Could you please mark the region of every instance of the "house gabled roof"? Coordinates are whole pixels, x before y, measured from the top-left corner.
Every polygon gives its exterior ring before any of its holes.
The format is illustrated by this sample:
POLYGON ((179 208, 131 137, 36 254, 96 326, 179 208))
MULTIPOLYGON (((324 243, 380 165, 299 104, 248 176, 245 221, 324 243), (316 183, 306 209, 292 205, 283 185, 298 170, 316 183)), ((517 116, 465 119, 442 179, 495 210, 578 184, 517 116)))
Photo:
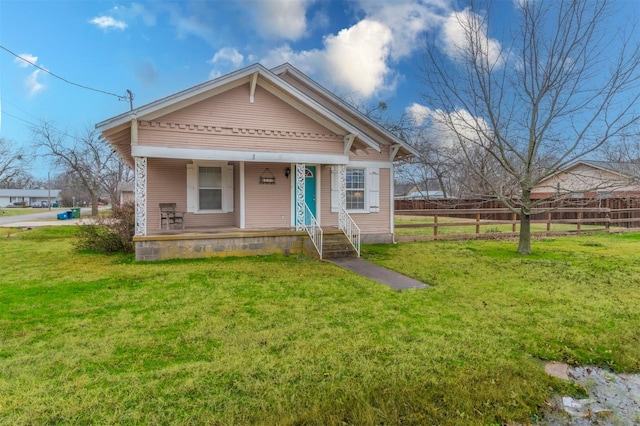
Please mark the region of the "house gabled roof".
MULTIPOLYGON (((132 119, 150 120, 196 103, 229 89, 250 82, 252 86, 252 94, 256 85, 260 85, 310 116, 329 128, 340 129, 347 135, 355 135, 356 139, 377 151, 381 150, 379 142, 373 136, 372 132, 357 123, 352 122, 319 102, 309 95, 300 90, 260 64, 254 64, 150 103, 96 124, 96 129, 104 133, 129 128, 132 119)), ((414 154, 413 150, 392 134, 382 130, 384 142, 403 148, 405 156, 414 154)), ((362 121, 373 127, 381 128, 358 112, 354 110, 362 121)), ((342 101, 341 109, 349 108, 342 101)), ((314 82, 298 71, 309 82, 314 82)))
POLYGON ((637 164, 629 162, 618 162, 589 160, 579 160, 566 167, 548 176, 539 182, 538 186, 540 186, 546 181, 562 173, 567 173, 571 170, 582 165, 612 173, 613 173, 625 178, 640 178, 640 166, 637 164))
POLYGON ((394 144, 400 145, 412 155, 419 156, 418 152, 395 135, 375 121, 370 118, 318 83, 307 76, 289 63, 285 63, 270 70, 277 75, 289 74, 309 86, 339 108, 353 116, 358 118, 368 126, 375 130, 377 133, 381 134, 394 141, 394 144))

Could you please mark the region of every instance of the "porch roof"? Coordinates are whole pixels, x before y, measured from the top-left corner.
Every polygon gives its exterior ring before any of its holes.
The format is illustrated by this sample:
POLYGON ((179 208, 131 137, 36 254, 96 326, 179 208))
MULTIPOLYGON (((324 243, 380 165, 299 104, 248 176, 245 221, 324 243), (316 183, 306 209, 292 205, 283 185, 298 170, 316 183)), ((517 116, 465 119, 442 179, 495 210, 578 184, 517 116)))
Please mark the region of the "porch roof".
POLYGON ((145 146, 137 145, 130 148, 133 156, 162 158, 181 159, 206 160, 240 161, 253 162, 288 163, 310 163, 335 165, 340 164, 347 164, 349 160, 348 155, 325 154, 297 153, 295 152, 258 152, 206 149, 180 148, 145 146))

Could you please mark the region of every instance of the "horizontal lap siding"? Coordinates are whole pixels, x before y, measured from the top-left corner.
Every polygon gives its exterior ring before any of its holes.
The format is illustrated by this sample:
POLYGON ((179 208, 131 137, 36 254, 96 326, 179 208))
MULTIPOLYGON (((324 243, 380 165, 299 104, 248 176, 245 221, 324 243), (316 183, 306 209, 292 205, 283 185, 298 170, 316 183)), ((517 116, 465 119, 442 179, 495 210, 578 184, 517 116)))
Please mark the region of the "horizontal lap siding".
POLYGON ((319 91, 288 73, 279 76, 284 80, 304 93, 311 97, 317 102, 340 117, 354 125, 362 132, 366 133, 371 139, 376 140, 387 139, 384 133, 376 129, 364 120, 360 113, 355 113, 346 108, 339 106, 319 91))
POLYGON ((160 220, 159 209, 159 203, 176 203, 176 209, 179 211, 186 211, 186 161, 149 158, 147 165, 147 223, 148 229, 158 229, 160 220))
POLYGON ((321 212, 320 219, 321 217, 321 227, 338 227, 338 213, 334 212, 331 212, 331 166, 322 166, 321 179, 321 200, 320 204, 321 212))
POLYGON ((245 163, 245 223, 247 229, 278 228, 291 228, 291 183, 295 176, 292 170, 288 180, 285 176, 286 164, 262 163, 245 163), (275 177, 276 184, 259 184, 260 175, 275 177), (268 167, 269 172, 265 172, 268 167))
POLYGON ((343 154, 344 144, 341 138, 326 137, 304 138, 300 135, 291 137, 292 136, 259 136, 248 134, 218 134, 214 132, 202 131, 193 132, 155 127, 141 126, 139 130, 139 144, 144 145, 195 149, 212 148, 224 150, 232 150, 253 152, 257 151, 266 152, 287 152, 333 154, 343 154))
MULTIPOLYGON (((147 170, 147 229, 158 229, 160 220, 159 213, 159 203, 176 203, 177 211, 186 212, 186 192, 187 188, 186 177, 186 165, 190 161, 165 159, 149 158, 147 170)), ((234 213, 216 214, 200 214, 186 213, 184 222, 186 227, 232 226, 236 226, 234 213)), ((234 189, 238 184, 234 182, 234 189)))
POLYGON ((154 119, 152 123, 141 122, 139 133, 139 144, 146 145, 180 147, 230 149, 246 151, 254 151, 342 153, 343 147, 343 140, 315 121, 265 90, 258 86, 256 90, 254 103, 249 103, 249 85, 246 84, 162 117, 154 119), (200 126, 200 130, 179 129, 178 124, 200 126), (160 128, 157 123, 174 124, 173 128, 160 128), (268 134, 260 136, 255 133, 259 131, 269 130, 268 134), (216 126, 219 130, 206 129, 201 126, 216 126), (288 136, 279 132, 291 132, 288 136))
POLYGON ((379 177, 379 188, 380 192, 379 197, 379 202, 380 206, 379 212, 375 213, 351 214, 351 215, 363 234, 380 233, 390 233, 390 169, 386 168, 381 168, 379 177))

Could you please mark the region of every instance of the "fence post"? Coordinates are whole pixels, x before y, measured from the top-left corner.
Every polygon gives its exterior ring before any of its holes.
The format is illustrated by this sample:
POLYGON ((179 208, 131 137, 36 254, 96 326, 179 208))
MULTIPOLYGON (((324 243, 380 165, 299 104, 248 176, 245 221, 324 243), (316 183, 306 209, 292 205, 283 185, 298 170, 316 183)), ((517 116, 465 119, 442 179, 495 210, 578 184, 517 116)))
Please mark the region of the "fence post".
POLYGON ((514 233, 516 232, 517 222, 517 215, 516 213, 512 213, 512 232, 514 233))
POLYGON ((438 234, 438 214, 434 215, 434 236, 437 236, 438 234))
POLYGON ((547 231, 550 231, 551 229, 551 220, 552 216, 551 212, 548 212, 547 215, 547 231))
POLYGON ((608 212, 607 212, 605 216, 605 223, 606 231, 609 232, 610 232, 610 216, 608 212))
POLYGON ((577 230, 580 231, 581 229, 582 212, 578 212, 577 215, 577 230))
POLYGON ((480 224, 479 226, 480 218, 480 213, 476 213, 476 232, 474 233, 479 234, 480 232, 480 224))

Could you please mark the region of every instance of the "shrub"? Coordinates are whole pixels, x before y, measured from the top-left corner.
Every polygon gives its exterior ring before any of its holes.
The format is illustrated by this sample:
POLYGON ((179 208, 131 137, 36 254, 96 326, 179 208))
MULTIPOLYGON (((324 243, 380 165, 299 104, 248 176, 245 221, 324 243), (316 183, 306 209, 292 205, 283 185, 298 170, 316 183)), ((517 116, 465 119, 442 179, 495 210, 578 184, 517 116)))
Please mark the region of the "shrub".
POLYGON ((93 223, 80 225, 77 235, 76 248, 80 250, 84 250, 101 253, 108 253, 123 252, 130 253, 134 251, 133 241, 135 222, 134 203, 126 203, 122 206, 113 206, 111 214, 107 217, 99 217, 93 223))

